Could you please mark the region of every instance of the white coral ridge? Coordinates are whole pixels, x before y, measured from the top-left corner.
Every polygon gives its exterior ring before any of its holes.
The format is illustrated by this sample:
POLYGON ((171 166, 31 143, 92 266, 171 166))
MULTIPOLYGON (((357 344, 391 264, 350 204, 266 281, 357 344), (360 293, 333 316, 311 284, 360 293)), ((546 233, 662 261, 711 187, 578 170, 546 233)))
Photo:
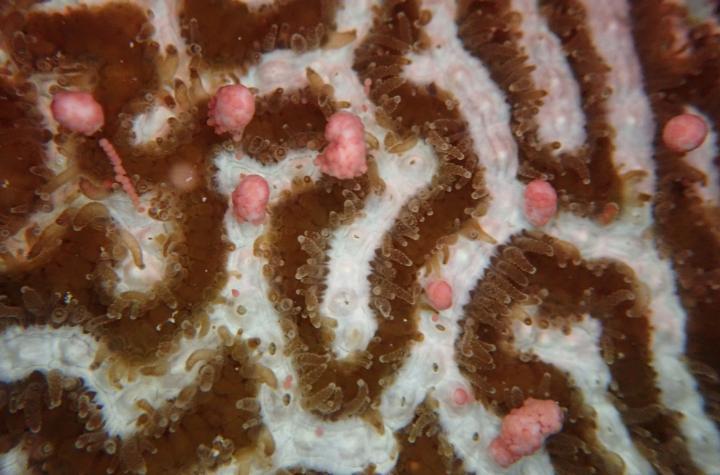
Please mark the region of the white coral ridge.
MULTIPOLYGON (((392 385, 383 393, 380 409, 386 429, 382 435, 358 418, 333 423, 321 421, 302 409, 295 389, 289 406, 282 401, 283 391, 263 386, 259 395, 262 417, 277 445, 270 466, 252 467, 258 473, 291 466, 302 466, 338 474, 355 473, 373 463, 381 473, 393 469, 399 447, 392 433, 410 422, 418 405, 430 394, 439 402, 439 419, 448 438, 469 472, 501 473, 486 449, 501 427, 499 418, 479 404, 455 405, 452 395, 457 388, 471 390, 454 361, 454 342, 460 332, 457 324, 472 288, 483 275, 497 246, 461 238, 451 249, 451 258, 441 271, 454 290, 454 305, 432 321, 429 314, 421 314, 420 328, 425 340, 415 345, 392 385)), ((586 220, 562 214, 544 230, 577 246, 586 259, 613 258, 629 264, 651 291, 652 349, 663 404, 684 414, 681 427, 695 462, 709 473, 720 467, 720 438, 714 425, 704 416, 701 397, 683 359, 685 313, 676 296, 671 265, 659 256, 652 242, 641 236, 652 220, 648 206, 624 215, 611 226, 600 228, 586 220)), ((462 49, 454 23, 455 1, 425 0, 422 6, 434 14, 426 28, 434 47, 413 55, 403 74, 415 83, 434 83, 456 95, 479 157, 492 201, 480 224, 500 245, 529 225, 521 214, 522 186, 516 179, 519 158, 510 128, 510 112, 504 97, 483 64, 462 49)), ((438 166, 431 147, 420 143, 398 158, 382 150, 372 151, 387 189, 369 198, 360 219, 337 230, 331 239, 330 273, 321 311, 337 321, 333 349, 339 359, 366 347, 377 326, 369 306, 368 267, 380 240, 408 198, 429 183, 438 166)), ((129 435, 139 411, 134 402, 142 398, 157 408, 195 378, 197 370, 185 372, 184 361, 194 350, 219 346, 214 332, 201 339, 189 340, 171 359, 169 373, 160 377, 142 377, 118 390, 108 381, 106 365, 89 370, 99 344, 94 339, 74 328, 11 327, 0 334, 0 381, 16 381, 36 370, 58 369, 68 376, 81 377, 103 407, 104 429, 112 434, 129 435)), ((583 1, 599 53, 610 66, 609 119, 617 132, 614 161, 623 172, 639 169, 652 172, 652 140, 655 128, 627 21, 628 7, 624 0, 583 1)), ((587 316, 570 334, 520 325, 515 326, 515 346, 567 371, 597 412, 599 439, 624 459, 629 474, 651 474, 651 467, 633 445, 620 416, 605 394, 611 376, 598 351, 599 323, 587 316)), ((369 132, 380 138, 385 132, 374 120, 374 108, 352 68, 353 53, 372 25, 373 0, 343 1, 336 18, 339 31, 356 30, 357 39, 342 48, 297 54, 286 49, 268 53, 249 71, 236 71, 243 84, 265 94, 280 86, 288 90, 306 85, 305 70, 310 67, 335 89, 336 99, 348 101, 369 132)), ((269 287, 262 273, 264 260, 252 254, 253 243, 267 228, 238 223, 228 211, 223 224, 235 248, 226 261, 230 277, 221 295, 248 310, 242 319, 226 306, 216 306, 209 312, 212 326, 226 325, 232 333, 242 329, 244 338, 261 338, 260 363, 271 369, 279 381, 298 380, 290 360, 283 356, 283 336, 277 313, 266 297, 269 287), (271 343, 278 347, 273 356, 266 350, 271 343)), ((561 141, 564 150, 576 149, 586 140, 578 90, 557 38, 550 31, 534 0, 513 0, 513 7, 522 13, 526 37, 521 40, 536 68, 533 78, 549 92, 539 113, 543 141, 561 141)), ((223 151, 215 158, 219 191, 229 198, 240 174, 259 174, 269 182, 271 207, 297 176, 319 177, 311 151, 291 151, 282 163, 266 167, 240 154, 223 151)), ((143 239, 139 240, 150 269, 141 274, 126 262, 120 265, 120 290, 132 290, 155 282, 164 269, 161 254, 143 239)), ((182 43, 174 2, 142 0, 154 12, 155 40, 162 45, 182 43)), ((134 118, 136 140, 141 144, 160 134, 170 112, 158 107, 134 118)), ((697 192, 704 197, 717 196, 715 171, 707 167, 708 157, 718 154, 715 131, 704 146, 685 158, 713 179, 697 192)), ((156 222, 138 219, 123 199, 107 202, 116 221, 151 235, 169 231, 156 222)), ((502 471, 508 474, 552 474, 553 469, 546 451, 541 450, 502 471)), ((0 471, 21 474, 27 459, 19 448, 0 457, 0 471)), ((44 3, 42 9, 59 10, 77 2, 56 0, 44 3)), ((178 75, 187 79, 187 58, 181 46, 178 75)), ((653 173, 639 185, 642 191, 653 192, 653 173)), ((217 473, 234 473, 238 466, 222 467, 217 473)), ((268 2, 262 0, 250 2, 254 7, 268 2)))

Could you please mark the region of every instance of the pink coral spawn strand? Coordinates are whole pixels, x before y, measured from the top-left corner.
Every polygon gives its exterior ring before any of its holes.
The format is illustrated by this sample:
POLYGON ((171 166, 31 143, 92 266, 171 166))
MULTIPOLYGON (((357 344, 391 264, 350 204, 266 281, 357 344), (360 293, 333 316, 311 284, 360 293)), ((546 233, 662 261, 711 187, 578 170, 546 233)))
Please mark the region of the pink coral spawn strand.
POLYGON ((540 400, 528 397, 520 408, 513 409, 502 421, 501 433, 493 440, 490 446, 490 451, 497 464, 505 468, 514 463, 522 457, 533 453, 541 447, 547 437, 560 431, 563 423, 563 413, 557 402, 550 400, 540 400))
POLYGON ((238 222, 249 222, 256 225, 260 224, 264 221, 270 192, 268 184, 266 180, 260 176, 256 175, 249 175, 242 178, 235 189, 232 194, 233 211, 238 222))
POLYGON ((425 291, 430 304, 438 311, 446 310, 452 306, 452 287, 444 280, 434 280, 427 285, 425 291))
POLYGON ((69 130, 89 136, 98 131, 104 125, 104 115, 103 110, 99 103, 93 98, 92 94, 85 92, 59 92, 54 95, 51 105, 51 110, 53 118, 61 125, 69 130))
POLYGON ((704 120, 700 117, 696 115, 687 113, 678 115, 670 119, 665 125, 663 129, 662 136, 664 144, 670 149, 676 152, 689 152, 699 147, 704 141, 708 133, 708 128, 704 120))
POLYGON ((551 184, 541 179, 537 179, 530 182, 525 189, 524 198, 524 213, 528 221, 535 226, 543 226, 549 222, 557 212, 557 193, 551 184))
POLYGON ((322 172, 339 179, 350 179, 363 175, 367 170, 366 151, 364 127, 359 117, 347 112, 337 112, 330 117, 325 129, 325 137, 329 143, 323 153, 318 156, 315 162, 322 172))
POLYGON ((251 121, 255 113, 255 99, 249 89, 241 85, 231 85, 221 87, 210 101, 208 108, 208 119, 207 124, 214 127, 216 134, 231 133, 234 140, 239 141, 242 137, 243 132, 245 128, 251 121))
POLYGON ((115 180, 120 184, 131 199, 136 209, 141 210, 139 196, 122 163, 121 157, 119 155, 112 144, 107 139, 103 138, 99 140, 99 144, 112 164, 115 175, 115 180))

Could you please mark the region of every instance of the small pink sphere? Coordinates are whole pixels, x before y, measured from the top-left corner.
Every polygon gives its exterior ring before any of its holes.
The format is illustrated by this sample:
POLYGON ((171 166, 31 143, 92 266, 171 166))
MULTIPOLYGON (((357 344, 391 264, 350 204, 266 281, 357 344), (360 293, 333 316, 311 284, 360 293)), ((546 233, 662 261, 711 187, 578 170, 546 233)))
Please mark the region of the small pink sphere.
POLYGON ((214 127, 216 133, 221 134, 228 133, 232 134, 234 140, 239 141, 242 137, 243 132, 245 128, 251 121, 255 112, 255 99, 249 89, 241 85, 231 85, 221 87, 210 101, 208 108, 208 119, 207 124, 214 127))
POLYGON ((553 218, 557 211, 557 195, 555 190, 550 183, 540 179, 532 180, 526 187, 524 194, 524 213, 528 221, 534 226, 544 226, 553 218))
POLYGON ((104 123, 104 114, 101 106, 89 92, 59 92, 54 95, 50 108, 53 118, 62 126, 73 132, 81 133, 88 136, 92 135, 100 129, 104 123))
POLYGON ((684 153, 691 151, 699 147, 704 141, 708 133, 708 128, 706 122, 700 116, 685 113, 674 117, 667 122, 664 126, 662 136, 664 144, 672 151, 684 153))
POLYGON ((256 175, 250 175, 242 178, 232 194, 233 209, 236 219, 240 222, 249 222, 256 225, 260 224, 264 221, 270 192, 267 181, 263 177, 256 175))
POLYGON ((528 397, 520 408, 513 409, 503 420, 500 434, 493 440, 489 448, 494 459, 501 467, 507 467, 523 457, 532 454, 540 448, 547 437, 560 431, 563 423, 563 413, 557 402, 550 400, 540 400, 528 397))
POLYGON ((430 304, 438 311, 446 310, 452 306, 452 287, 444 280, 434 280, 427 285, 425 289, 430 304))
POLYGON ((470 402, 470 396, 467 391, 463 388, 459 387, 454 390, 452 397, 454 404, 459 405, 457 406, 462 406, 470 402))
POLYGON ((359 117, 348 112, 341 111, 334 114, 330 117, 325 129, 325 137, 329 144, 323 152, 316 158, 315 163, 323 173, 339 179, 349 179, 357 177, 367 172, 366 148, 364 127, 359 117))

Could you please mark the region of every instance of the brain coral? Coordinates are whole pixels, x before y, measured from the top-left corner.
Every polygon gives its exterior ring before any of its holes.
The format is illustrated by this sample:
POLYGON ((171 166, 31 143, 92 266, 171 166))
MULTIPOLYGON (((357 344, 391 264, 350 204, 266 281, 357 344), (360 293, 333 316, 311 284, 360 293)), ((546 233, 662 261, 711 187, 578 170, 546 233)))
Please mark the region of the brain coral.
POLYGON ((0 1, 0 474, 100 474, 316 474, 712 474, 720 471, 720 325, 715 321, 720 305, 720 184, 717 134, 720 118, 720 24, 711 4, 678 0, 109 0, 0 1), (216 125, 230 116, 232 129, 216 125))

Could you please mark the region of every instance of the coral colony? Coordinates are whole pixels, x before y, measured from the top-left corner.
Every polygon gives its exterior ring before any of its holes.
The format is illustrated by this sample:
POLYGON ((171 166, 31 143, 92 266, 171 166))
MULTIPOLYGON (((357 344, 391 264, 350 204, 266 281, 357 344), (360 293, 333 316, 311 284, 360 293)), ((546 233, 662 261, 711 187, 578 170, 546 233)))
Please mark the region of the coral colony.
POLYGON ((679 0, 184 0, 64 1, 7 0, 0 3, 0 473, 5 474, 612 474, 717 474, 720 470, 720 212, 717 129, 720 125, 720 24, 709 4, 679 0))

